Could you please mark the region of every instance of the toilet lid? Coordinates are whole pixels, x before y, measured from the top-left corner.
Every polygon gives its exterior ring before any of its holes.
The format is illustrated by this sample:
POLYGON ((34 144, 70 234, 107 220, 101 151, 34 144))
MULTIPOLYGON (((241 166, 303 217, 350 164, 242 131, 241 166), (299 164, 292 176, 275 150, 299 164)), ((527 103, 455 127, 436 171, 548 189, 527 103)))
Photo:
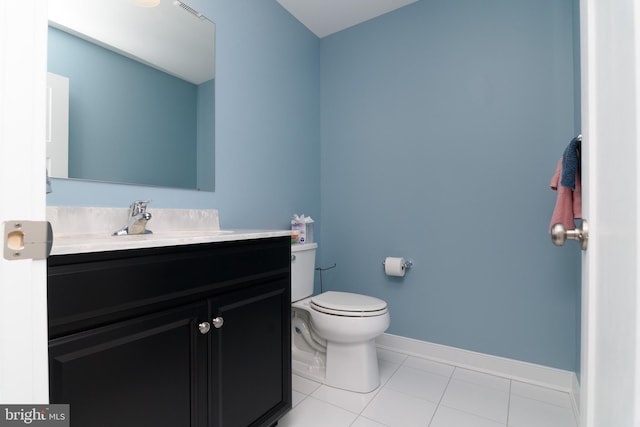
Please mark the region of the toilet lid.
POLYGON ((316 310, 324 313, 336 315, 355 317, 378 316, 387 313, 387 303, 379 298, 358 294, 329 291, 311 298, 311 307, 316 310))

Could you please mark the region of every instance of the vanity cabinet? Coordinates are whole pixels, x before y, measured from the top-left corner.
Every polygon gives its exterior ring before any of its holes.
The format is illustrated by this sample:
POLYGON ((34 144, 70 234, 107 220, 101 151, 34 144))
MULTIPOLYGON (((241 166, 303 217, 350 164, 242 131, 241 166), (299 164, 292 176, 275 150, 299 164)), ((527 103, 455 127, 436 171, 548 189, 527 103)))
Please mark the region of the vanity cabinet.
POLYGON ((290 304, 290 239, 286 237, 155 248, 53 256, 48 260, 50 403, 69 403, 73 426, 241 427, 274 425, 291 407, 290 304))

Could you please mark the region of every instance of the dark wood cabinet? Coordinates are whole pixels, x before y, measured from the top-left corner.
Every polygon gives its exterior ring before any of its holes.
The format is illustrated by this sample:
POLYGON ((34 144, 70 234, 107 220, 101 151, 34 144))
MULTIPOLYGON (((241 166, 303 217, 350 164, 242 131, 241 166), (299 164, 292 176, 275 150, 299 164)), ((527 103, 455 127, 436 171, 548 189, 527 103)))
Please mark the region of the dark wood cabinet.
POLYGON ((77 333, 51 340, 49 348, 50 364, 50 395, 52 403, 71 403, 72 412, 72 425, 97 427, 122 425, 139 426, 151 425, 178 426, 194 426, 207 425, 201 409, 207 405, 207 337, 198 333, 197 322, 207 316, 207 303, 197 305, 168 310, 77 333))
POLYGON ((100 253, 54 256, 49 259, 50 402, 70 404, 72 425, 80 427, 123 426, 195 426, 230 427, 271 426, 291 408, 290 307, 290 242, 287 237, 255 240, 100 253))
POLYGON ((211 300, 213 316, 224 319, 224 325, 212 337, 212 348, 216 352, 212 384, 217 386, 212 392, 218 406, 213 415, 218 420, 214 425, 238 427, 248 426, 265 414, 273 413, 273 409, 279 406, 280 396, 289 392, 282 388, 283 384, 280 378, 281 372, 290 370, 291 362, 290 331, 290 298, 285 291, 284 283, 276 281, 259 287, 252 295, 246 291, 237 292, 211 300), (286 319, 280 314, 286 310, 286 319))

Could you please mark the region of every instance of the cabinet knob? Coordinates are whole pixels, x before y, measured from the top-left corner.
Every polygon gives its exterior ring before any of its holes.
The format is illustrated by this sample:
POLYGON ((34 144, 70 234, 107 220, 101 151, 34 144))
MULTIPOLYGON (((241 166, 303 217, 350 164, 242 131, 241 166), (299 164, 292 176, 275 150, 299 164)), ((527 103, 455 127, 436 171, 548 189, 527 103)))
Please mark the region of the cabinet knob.
POLYGON ((201 334, 206 334, 208 333, 210 329, 210 325, 209 322, 203 322, 198 325, 198 328, 201 334))
POLYGON ((213 319, 212 320, 213 326, 217 329, 221 328, 222 327, 224 323, 224 319, 221 317, 217 317, 213 319))

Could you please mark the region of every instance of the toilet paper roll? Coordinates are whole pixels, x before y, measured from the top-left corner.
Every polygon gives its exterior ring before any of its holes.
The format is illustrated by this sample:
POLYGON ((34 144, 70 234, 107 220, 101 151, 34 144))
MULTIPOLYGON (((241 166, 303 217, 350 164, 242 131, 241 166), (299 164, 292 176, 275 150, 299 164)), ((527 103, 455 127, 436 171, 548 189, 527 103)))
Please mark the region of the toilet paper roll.
POLYGON ((384 264, 385 270, 385 274, 389 276, 403 277, 405 274, 405 259, 400 257, 387 257, 384 264))

